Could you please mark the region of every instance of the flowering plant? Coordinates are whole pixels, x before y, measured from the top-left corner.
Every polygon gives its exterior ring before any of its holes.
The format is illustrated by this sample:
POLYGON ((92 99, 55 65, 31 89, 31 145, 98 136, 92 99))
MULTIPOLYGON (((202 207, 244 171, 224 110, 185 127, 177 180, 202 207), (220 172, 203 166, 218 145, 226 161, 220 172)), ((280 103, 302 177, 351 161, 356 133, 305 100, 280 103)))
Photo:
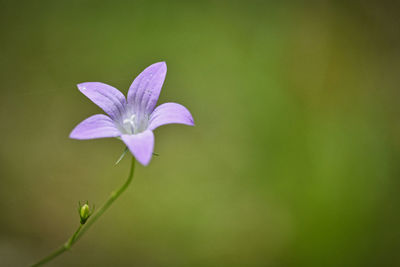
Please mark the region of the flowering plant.
MULTIPOLYGON (((79 206, 80 225, 72 236, 65 244, 55 251, 32 266, 39 266, 48 262, 69 249, 84 233, 108 208, 126 189, 132 180, 134 171, 135 159, 143 165, 148 165, 153 155, 154 141, 153 130, 162 125, 175 123, 193 126, 194 122, 191 113, 183 106, 176 103, 165 103, 155 108, 166 75, 167 69, 165 62, 159 62, 148 67, 135 78, 128 91, 127 98, 117 89, 109 85, 98 82, 89 82, 78 84, 78 89, 94 103, 104 110, 107 115, 97 114, 86 119, 76 126, 70 134, 70 138, 81 140, 112 137, 120 138, 133 155, 130 172, 127 180, 120 188, 112 192, 108 200, 95 212, 89 207, 88 203, 79 206)), ((124 153, 118 161, 123 157, 124 153)))

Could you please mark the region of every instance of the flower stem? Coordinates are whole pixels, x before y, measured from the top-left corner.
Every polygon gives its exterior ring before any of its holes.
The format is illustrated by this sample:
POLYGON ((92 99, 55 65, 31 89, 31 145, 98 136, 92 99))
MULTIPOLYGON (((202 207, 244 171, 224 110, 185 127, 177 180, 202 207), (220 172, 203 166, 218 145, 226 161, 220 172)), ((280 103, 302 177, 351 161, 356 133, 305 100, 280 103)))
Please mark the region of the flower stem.
POLYGON ((102 215, 112 204, 126 189, 132 181, 134 172, 135 164, 135 159, 133 156, 130 170, 128 178, 122 186, 118 189, 112 192, 109 198, 101 208, 91 216, 85 224, 80 224, 78 228, 72 236, 68 240, 65 244, 38 262, 31 266, 33 267, 40 266, 52 260, 63 253, 71 248, 73 244, 79 240, 82 236, 91 226, 94 222, 102 216, 102 215))
POLYGON ((133 178, 135 163, 135 159, 136 158, 132 157, 132 160, 130 172, 128 178, 122 186, 118 189, 112 192, 109 198, 98 211, 91 216, 85 226, 80 233, 79 232, 73 242, 74 243, 81 238, 81 237, 96 220, 105 212, 120 195, 124 192, 131 182, 133 178))
POLYGON ((56 250, 52 253, 47 256, 32 266, 39 266, 46 263, 64 252, 68 250, 69 250, 78 234, 81 230, 83 226, 83 224, 80 224, 78 228, 72 236, 67 242, 65 242, 63 246, 56 250))

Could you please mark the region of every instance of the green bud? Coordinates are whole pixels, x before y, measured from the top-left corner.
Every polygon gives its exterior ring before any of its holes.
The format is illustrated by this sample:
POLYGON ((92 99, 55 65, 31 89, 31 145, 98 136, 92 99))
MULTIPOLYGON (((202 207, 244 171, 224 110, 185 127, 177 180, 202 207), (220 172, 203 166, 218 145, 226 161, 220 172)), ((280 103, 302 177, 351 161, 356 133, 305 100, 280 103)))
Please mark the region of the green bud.
POLYGON ((81 224, 85 224, 85 223, 90 216, 91 214, 91 210, 90 212, 89 205, 87 204, 85 204, 81 206, 79 210, 80 220, 81 224))

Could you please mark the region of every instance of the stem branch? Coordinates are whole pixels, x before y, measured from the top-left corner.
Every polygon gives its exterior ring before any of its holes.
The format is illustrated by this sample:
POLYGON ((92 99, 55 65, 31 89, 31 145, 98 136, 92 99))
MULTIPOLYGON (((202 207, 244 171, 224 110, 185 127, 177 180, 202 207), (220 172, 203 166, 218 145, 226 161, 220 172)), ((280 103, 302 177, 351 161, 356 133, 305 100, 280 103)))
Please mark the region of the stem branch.
POLYGON ((52 260, 63 253, 71 248, 73 244, 75 244, 82 236, 91 226, 94 222, 98 220, 102 215, 112 204, 126 189, 132 181, 134 172, 135 164, 135 159, 133 156, 130 170, 128 178, 122 186, 117 190, 112 192, 109 198, 103 205, 100 209, 91 216, 85 224, 80 224, 78 228, 72 236, 68 240, 64 245, 33 265, 31 266, 34 267, 39 266, 44 264, 52 260))

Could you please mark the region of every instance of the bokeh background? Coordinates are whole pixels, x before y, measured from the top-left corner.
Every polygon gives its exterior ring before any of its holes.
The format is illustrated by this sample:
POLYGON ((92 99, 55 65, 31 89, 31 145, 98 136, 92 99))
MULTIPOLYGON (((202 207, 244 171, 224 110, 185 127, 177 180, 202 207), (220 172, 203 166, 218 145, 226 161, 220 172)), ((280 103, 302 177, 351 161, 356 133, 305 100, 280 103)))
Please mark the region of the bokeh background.
POLYGON ((63 243, 78 226, 77 204, 79 200, 101 205, 113 190, 125 181, 129 168, 129 160, 125 158, 117 167, 112 166, 125 147, 116 138, 85 141, 69 140, 68 135, 75 125, 87 117, 102 111, 77 90, 76 84, 87 81, 106 82, 126 93, 132 80, 148 65, 162 60, 167 62, 168 72, 159 103, 170 101, 182 103, 189 108, 195 119, 196 127, 176 125, 165 126, 156 130, 155 152, 159 153, 147 168, 138 166, 132 186, 69 252, 54 260, 49 266, 400 266, 400 90, 400 8, 394 1, 315 1, 311 2, 227 1, 154 1, 0 1, 0 210, 0 266, 25 266, 31 264, 63 243))

